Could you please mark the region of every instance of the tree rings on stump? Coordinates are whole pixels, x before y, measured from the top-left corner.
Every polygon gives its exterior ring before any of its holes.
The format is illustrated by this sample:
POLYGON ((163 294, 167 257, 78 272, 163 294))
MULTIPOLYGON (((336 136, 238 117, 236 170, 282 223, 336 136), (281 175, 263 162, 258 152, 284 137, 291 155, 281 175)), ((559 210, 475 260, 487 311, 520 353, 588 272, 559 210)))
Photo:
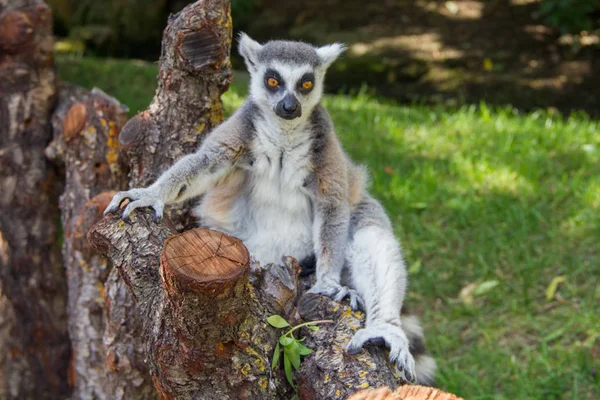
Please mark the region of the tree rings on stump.
POLYGON ((200 293, 231 286, 241 278, 248 275, 250 257, 247 249, 239 239, 214 230, 198 228, 170 237, 166 241, 161 257, 161 269, 164 283, 168 293, 173 293, 172 288, 176 291, 190 291, 200 293))

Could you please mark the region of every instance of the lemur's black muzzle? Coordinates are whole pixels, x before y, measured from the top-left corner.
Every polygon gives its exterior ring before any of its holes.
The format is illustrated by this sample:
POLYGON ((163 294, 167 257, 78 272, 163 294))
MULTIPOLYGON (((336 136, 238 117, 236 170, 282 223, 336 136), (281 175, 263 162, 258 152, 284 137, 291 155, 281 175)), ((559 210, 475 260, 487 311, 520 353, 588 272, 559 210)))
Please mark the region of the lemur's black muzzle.
POLYGON ((292 94, 286 94, 284 98, 278 103, 275 109, 275 113, 280 117, 289 120, 291 120, 301 116, 302 112, 301 105, 296 97, 292 94))

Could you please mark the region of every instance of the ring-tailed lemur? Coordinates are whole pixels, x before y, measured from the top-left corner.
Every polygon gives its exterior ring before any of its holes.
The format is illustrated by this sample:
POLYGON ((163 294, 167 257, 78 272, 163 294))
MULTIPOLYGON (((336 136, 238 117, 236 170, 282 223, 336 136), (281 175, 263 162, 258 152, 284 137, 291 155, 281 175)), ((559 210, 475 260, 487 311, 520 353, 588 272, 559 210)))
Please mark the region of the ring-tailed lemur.
POLYGON ((228 233, 241 239, 256 258, 264 264, 281 262, 282 256, 290 255, 301 260, 316 257, 316 283, 309 291, 331 297, 338 301, 349 296, 352 308, 362 307, 366 313, 366 327, 356 332, 347 347, 348 353, 358 353, 366 342, 385 343, 390 349, 390 358, 408 381, 432 384, 436 362, 424 352, 423 333, 415 317, 399 317, 407 283, 407 275, 400 247, 384 208, 366 192, 366 173, 363 167, 354 165, 345 154, 335 133, 330 116, 321 104, 325 74, 328 67, 345 49, 338 43, 317 48, 301 42, 272 41, 262 45, 242 33, 239 48, 251 75, 249 96, 241 108, 209 134, 196 152, 180 159, 151 186, 118 193, 104 212, 115 212, 124 199, 131 199, 122 216, 127 217, 134 209, 149 206, 161 217, 164 205, 203 195, 196 210, 202 225, 228 233))

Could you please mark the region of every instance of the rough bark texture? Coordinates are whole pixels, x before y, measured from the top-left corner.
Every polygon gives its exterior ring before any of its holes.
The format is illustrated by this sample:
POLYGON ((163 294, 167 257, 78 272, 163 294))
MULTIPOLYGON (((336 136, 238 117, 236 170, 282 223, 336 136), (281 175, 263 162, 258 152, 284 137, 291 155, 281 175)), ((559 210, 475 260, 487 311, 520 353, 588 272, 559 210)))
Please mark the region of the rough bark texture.
POLYGON ((300 399, 342 399, 363 388, 387 385, 395 387, 402 383, 394 374, 383 349, 373 346, 357 356, 346 355, 345 346, 352 333, 364 324, 364 315, 350 311, 349 306, 318 295, 300 295, 298 262, 289 257, 284 265, 269 265, 263 268, 256 263, 247 263, 247 251, 238 240, 214 231, 198 229, 167 238, 176 232, 167 222, 152 223, 152 210, 135 211, 129 222, 114 215, 108 216, 90 230, 88 237, 93 246, 112 260, 135 297, 143 319, 143 335, 153 381, 163 399, 289 399, 293 394, 280 369, 270 370, 275 343, 282 332, 266 324, 267 316, 279 314, 296 321, 333 318, 336 324, 322 326, 317 332, 307 331, 302 333, 306 338, 304 343, 317 351, 306 357, 297 376, 300 399))
POLYGON ((334 329, 324 328, 306 335, 305 345, 317 351, 304 361, 298 377, 299 391, 303 400, 321 400, 346 398, 350 395, 362 389, 373 387, 388 386, 395 387, 404 382, 397 375, 387 360, 387 355, 378 347, 372 346, 355 356, 348 355, 345 350, 348 343, 356 331, 364 326, 364 313, 352 311, 347 305, 338 303, 329 298, 313 295, 305 295, 299 300, 298 311, 302 320, 309 321, 314 320, 333 319, 337 325, 334 329))
POLYGON ((127 118, 128 109, 110 96, 97 89, 90 91, 64 84, 60 92, 59 103, 53 115, 54 140, 46 150, 46 154, 52 159, 63 164, 66 174, 65 190, 60 200, 64 236, 63 257, 67 273, 69 329, 72 346, 71 365, 69 377, 74 399, 114 399, 114 393, 109 392, 111 380, 120 380, 120 376, 111 373, 106 366, 106 356, 102 340, 105 328, 104 286, 109 272, 107 261, 93 251, 86 239, 86 233, 92 225, 102 218, 102 212, 116 192, 97 194, 110 190, 117 190, 125 187, 125 172, 119 164, 118 135, 127 118))
MULTIPOLYGON (((229 0, 202 0, 189 5, 179 13, 171 17, 163 35, 162 54, 159 63, 158 88, 149 109, 135 116, 123 128, 119 136, 119 141, 129 173, 129 187, 146 187, 179 158, 194 151, 201 142, 205 133, 223 120, 223 110, 220 95, 227 90, 231 78, 230 53, 232 31, 229 0)), ((144 382, 148 375, 142 337, 142 322, 138 315, 139 311, 131 294, 121 279, 117 270, 113 269, 106 283, 107 324, 104 338, 109 366, 122 379, 110 383, 116 399, 149 399, 157 397, 152 388, 144 382)), ((178 230, 190 225, 189 204, 166 210, 178 230)))
MULTIPOLYGON (((224 113, 220 95, 228 89, 232 74, 229 56, 232 36, 229 0, 200 0, 190 5, 171 18, 163 36, 162 53, 159 64, 158 88, 149 109, 133 117, 122 130, 119 139, 130 167, 129 182, 130 187, 146 187, 178 159, 196 150, 207 132, 223 121, 224 113)), ((187 207, 171 208, 169 216, 179 229, 188 224, 184 217, 187 212, 187 207)))
POLYGON ((68 395, 67 373, 70 349, 67 328, 65 277, 60 255, 59 237, 57 232, 59 217, 58 203, 55 191, 55 175, 53 169, 44 156, 44 149, 51 139, 49 119, 55 100, 55 74, 52 56, 52 18, 50 9, 41 0, 0 0, 0 286, 0 319, 0 399, 60 398, 68 395))
POLYGON ((452 394, 446 393, 434 388, 415 385, 415 386, 406 385, 400 387, 393 392, 388 387, 384 387, 373 390, 364 390, 357 393, 348 398, 348 400, 465 400, 452 394))
MULTIPOLYGON (((218 232, 202 229, 191 230, 177 236, 167 222, 153 223, 151 212, 136 212, 129 221, 121 221, 118 216, 108 216, 89 232, 90 242, 112 260, 135 297, 144 322, 143 333, 152 378, 161 397, 167 399, 279 399, 292 397, 292 392, 281 372, 272 373, 269 364, 278 333, 266 323, 266 316, 291 308, 289 304, 276 304, 268 293, 292 291, 299 268, 295 263, 277 267, 278 274, 261 270, 257 265, 251 266, 247 250, 239 240, 218 232), (254 286, 270 287, 263 296, 254 286)), ((293 300, 295 296, 288 296, 288 301, 293 300)))

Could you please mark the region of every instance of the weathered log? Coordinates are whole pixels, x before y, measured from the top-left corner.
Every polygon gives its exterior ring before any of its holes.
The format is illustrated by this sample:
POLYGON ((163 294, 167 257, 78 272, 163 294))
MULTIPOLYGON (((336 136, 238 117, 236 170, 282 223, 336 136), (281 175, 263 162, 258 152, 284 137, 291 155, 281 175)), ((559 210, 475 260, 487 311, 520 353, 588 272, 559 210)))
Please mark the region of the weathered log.
POLYGON ((396 387, 403 382, 389 364, 387 355, 380 347, 372 346, 355 356, 348 355, 345 350, 348 343, 356 331, 364 326, 364 313, 353 311, 346 305, 339 304, 331 299, 321 296, 306 294, 299 300, 298 311, 302 320, 308 321, 315 320, 332 319, 337 322, 335 328, 325 327, 306 336, 305 345, 316 350, 314 354, 306 358, 298 375, 299 390, 303 400, 320 400, 346 398, 350 395, 362 389, 384 386, 396 387))
POLYGON ((59 96, 59 103, 52 117, 54 139, 46 150, 46 154, 57 163, 63 164, 66 175, 65 189, 60 201, 64 236, 63 257, 67 274, 69 334, 72 342, 71 368, 69 378, 75 399, 113 399, 116 395, 109 390, 114 387, 113 381, 121 382, 121 376, 107 369, 106 356, 102 339, 105 328, 104 286, 110 270, 106 260, 93 251, 86 239, 86 233, 92 225, 102 218, 102 212, 116 192, 100 193, 125 187, 125 172, 120 165, 117 139, 120 129, 126 121, 128 109, 117 101, 100 90, 94 88, 91 92, 63 83, 59 96))
POLYGON ((143 336, 153 381, 162 399, 275 399, 290 398, 293 392, 280 371, 272 373, 269 364, 277 337, 277 331, 266 323, 266 316, 292 308, 284 301, 280 304, 265 298, 252 284, 269 287, 264 296, 269 297, 273 293, 291 291, 299 271, 297 263, 279 267, 277 274, 252 271, 248 252, 240 241, 222 233, 204 229, 196 229, 177 236, 168 237, 176 232, 165 222, 153 223, 151 212, 135 212, 129 221, 121 221, 118 216, 109 216, 92 228, 88 236, 91 243, 112 260, 135 297, 144 321, 143 336))
POLYGON ((364 390, 357 393, 348 398, 348 400, 465 400, 452 394, 446 393, 434 388, 415 385, 406 385, 400 387, 393 392, 387 386, 372 390, 364 390))
MULTIPOLYGON (((229 57, 232 36, 229 0, 200 0, 186 7, 179 13, 171 17, 163 35, 162 52, 159 62, 158 88, 149 109, 135 116, 121 130, 119 140, 125 163, 129 171, 128 184, 130 188, 147 186, 179 158, 195 150, 207 132, 223 120, 223 109, 220 96, 228 87, 231 77, 231 69, 229 57)), ((121 279, 117 270, 113 268, 106 283, 107 324, 104 340, 107 350, 107 360, 112 371, 121 376, 120 387, 115 387, 112 393, 121 393, 114 399, 150 399, 156 396, 148 385, 142 383, 148 375, 143 348, 142 325, 133 297, 121 279)), ((172 219, 179 230, 190 225, 189 204, 167 209, 167 214, 172 219)))
MULTIPOLYGON (((162 53, 159 62, 158 88, 149 108, 133 117, 122 129, 119 140, 130 168, 129 177, 130 187, 146 187, 155 181, 157 177, 181 157, 194 151, 202 141, 205 135, 223 120, 224 112, 220 96, 228 89, 232 76, 230 58, 232 34, 229 0, 200 0, 188 6, 171 18, 163 36, 162 53)), ((180 207, 169 207, 166 212, 179 230, 190 225, 187 204, 180 207)))
POLYGON ((42 0, 0 0, 0 288, 0 307, 3 311, 0 317, 0 399, 60 398, 68 395, 67 373, 70 349, 67 327, 65 274, 62 264, 57 226, 59 215, 55 172, 44 156, 44 149, 51 139, 49 120, 55 101, 55 73, 52 55, 53 48, 51 11, 42 0))
POLYGON ((305 344, 317 351, 306 357, 297 376, 299 397, 303 399, 334 399, 343 398, 363 388, 385 385, 396 386, 402 382, 393 372, 383 349, 373 346, 355 357, 345 353, 348 338, 364 323, 364 315, 322 296, 306 294, 300 298, 298 262, 289 257, 284 265, 270 265, 263 268, 255 262, 248 264, 247 250, 238 240, 214 231, 197 229, 166 239, 176 231, 165 222, 152 223, 152 210, 135 211, 128 222, 114 215, 107 216, 90 230, 88 237, 93 246, 111 259, 134 294, 144 322, 143 335, 153 380, 162 398, 203 399, 250 399, 289 398, 293 393, 281 369, 271 370, 270 366, 279 332, 266 323, 268 315, 279 314, 295 322, 333 317, 335 324, 324 325, 316 332, 307 330, 305 344))

